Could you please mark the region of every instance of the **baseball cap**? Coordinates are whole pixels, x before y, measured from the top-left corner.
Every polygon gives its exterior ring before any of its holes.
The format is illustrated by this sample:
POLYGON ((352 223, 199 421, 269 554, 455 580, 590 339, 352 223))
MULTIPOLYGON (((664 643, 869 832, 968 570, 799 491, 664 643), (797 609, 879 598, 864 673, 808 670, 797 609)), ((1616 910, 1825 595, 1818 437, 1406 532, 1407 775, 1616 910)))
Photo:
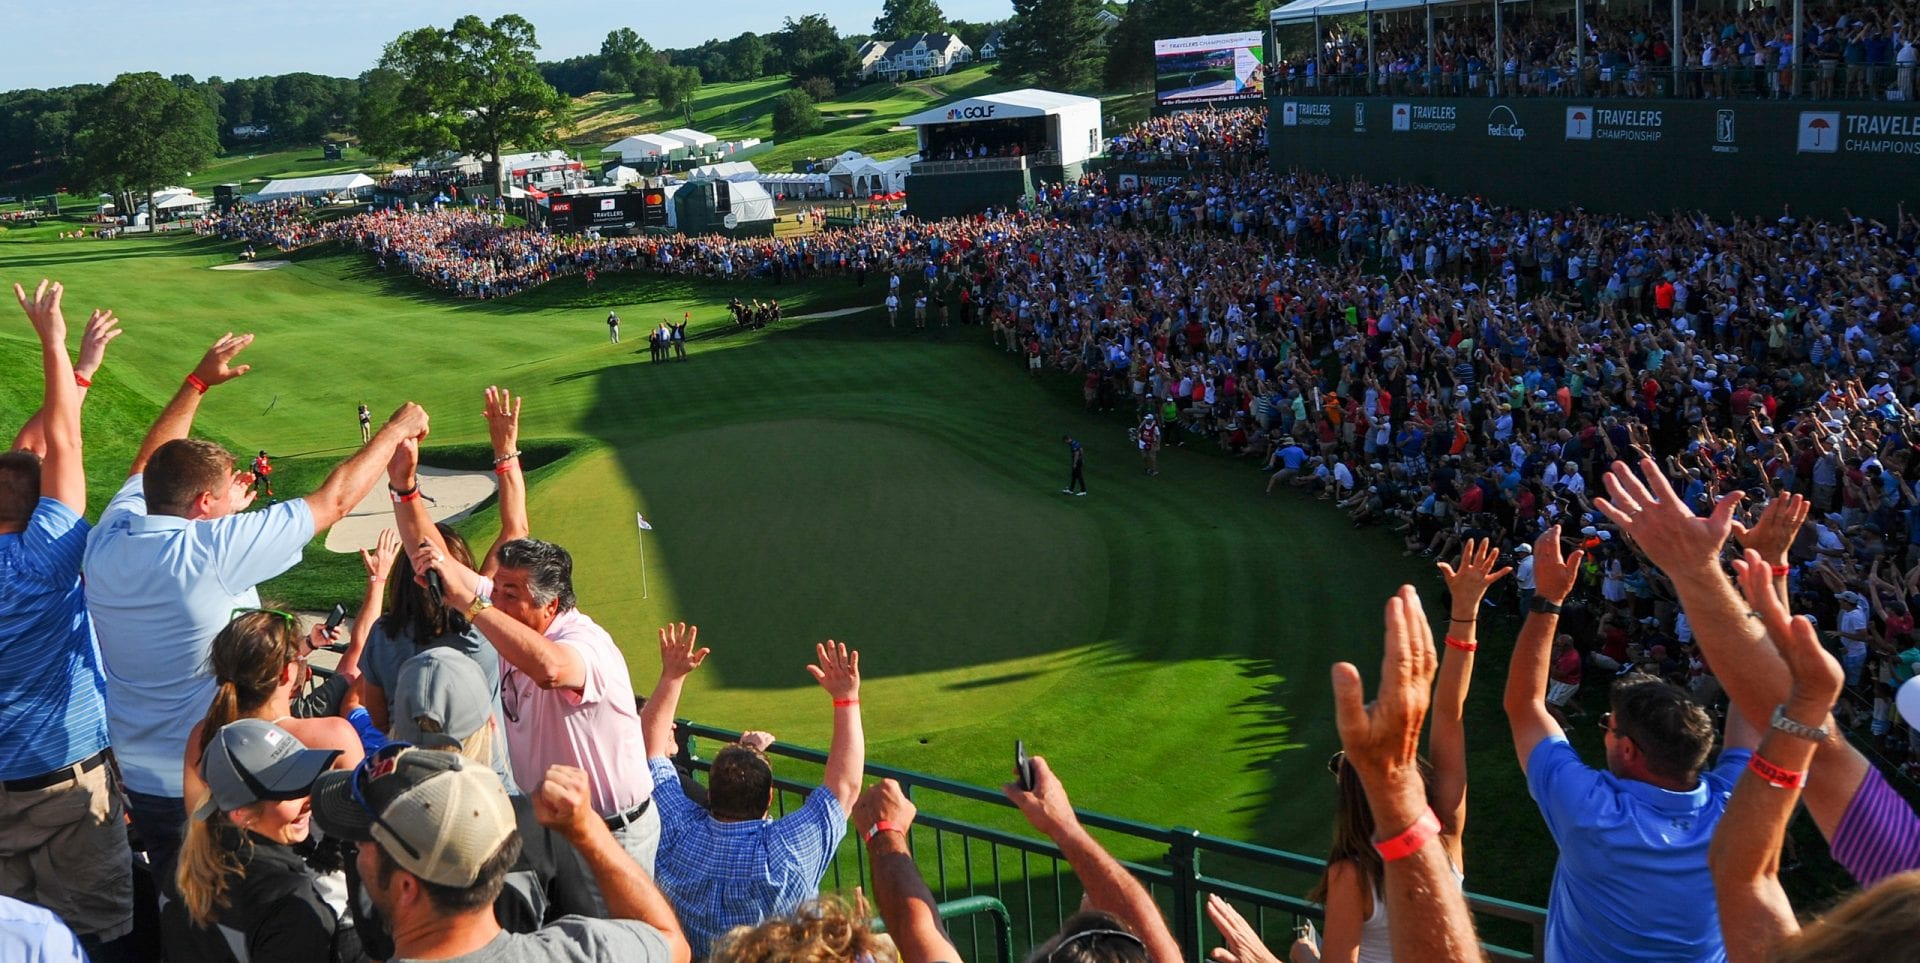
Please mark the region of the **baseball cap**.
POLYGON ((486 726, 491 709, 491 697, 484 673, 473 659, 451 648, 435 647, 420 652, 407 659, 399 669, 391 695, 390 734, 394 740, 417 744, 427 743, 429 736, 437 735, 463 741, 486 726), (421 719, 431 720, 432 731, 422 730, 421 719))
POLYGON ((491 769, 449 752, 417 748, 394 742, 364 760, 354 771, 326 773, 313 787, 313 816, 326 834, 363 842, 375 842, 402 868, 426 881, 452 887, 472 886, 483 867, 516 830, 515 813, 498 776, 491 769))
POLYGON ((258 802, 298 799, 309 795, 318 776, 330 766, 341 750, 307 748, 292 734, 272 723, 252 718, 238 720, 222 727, 208 744, 200 760, 200 772, 211 793, 194 811, 194 819, 205 820, 216 810, 231 812, 258 802))

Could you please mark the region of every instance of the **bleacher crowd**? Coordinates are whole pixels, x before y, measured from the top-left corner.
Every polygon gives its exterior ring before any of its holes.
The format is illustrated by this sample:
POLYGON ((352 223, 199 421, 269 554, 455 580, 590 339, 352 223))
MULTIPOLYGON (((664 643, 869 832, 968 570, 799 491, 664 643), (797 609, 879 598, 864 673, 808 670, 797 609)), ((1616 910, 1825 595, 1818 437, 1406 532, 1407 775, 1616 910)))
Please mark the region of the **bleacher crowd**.
MULTIPOLYGON (((1392 526, 1410 553, 1444 557, 1450 622, 1438 645, 1411 587, 1389 603, 1380 696, 1364 707, 1357 672, 1336 666, 1342 803, 1340 840, 1323 887, 1328 931, 1289 955, 1434 960, 1478 957, 1460 888, 1465 776, 1458 725, 1484 612, 1526 613, 1503 698, 1521 768, 1561 853, 1547 915, 1552 959, 1831 959, 1837 933, 1861 956, 1906 938, 1882 908, 1920 883, 1914 818, 1886 771, 1920 756, 1898 692, 1920 663, 1911 612, 1920 592, 1920 458, 1914 457, 1920 220, 1621 216, 1508 208, 1419 188, 1296 175, 1210 173, 1137 189, 1092 174, 1016 210, 935 223, 899 218, 795 239, 576 238, 510 228, 462 209, 372 212, 322 224, 244 209, 203 229, 286 247, 337 238, 460 296, 501 296, 567 273, 643 270, 743 279, 876 274, 951 303, 1026 366, 1082 377, 1089 406, 1132 410, 1141 446, 1211 442, 1268 475, 1338 504, 1356 526, 1392 526), (1801 797, 1861 893, 1803 933, 1778 886, 1780 836, 1801 797), (1583 763, 1561 728, 1600 700, 1606 762, 1583 763), (1430 772, 1412 753, 1431 703, 1436 743, 1430 772)), ((691 628, 661 630, 661 678, 642 710, 613 641, 575 606, 566 551, 528 536, 513 399, 490 391, 486 415, 501 480, 502 539, 480 556, 424 516, 414 468, 427 413, 405 406, 313 495, 246 512, 250 481, 219 448, 186 438, 201 394, 235 377, 248 337, 221 339, 179 389, 92 533, 80 517, 78 405, 114 326, 96 316, 75 372, 54 290, 19 297, 43 341, 44 407, 0 468, 0 576, 35 590, 0 596, 0 625, 26 625, 39 646, 0 649, 0 778, 89 799, 91 830, 33 844, 112 847, 122 800, 99 763, 110 741, 133 824, 162 885, 179 892, 161 929, 189 946, 279 953, 354 940, 373 957, 546 959, 520 940, 597 947, 610 958, 785 958, 761 942, 842 937, 831 958, 874 952, 846 908, 808 904, 850 816, 871 847, 877 905, 902 959, 953 959, 903 841, 912 806, 888 783, 861 790, 858 656, 829 642, 811 670, 831 698, 836 730, 825 785, 796 814, 765 822, 770 775, 760 735, 722 751, 704 788, 673 770, 672 720, 683 679, 708 657, 691 628), (366 556, 369 591, 336 683, 304 693, 304 641, 252 591, 377 483, 383 469, 396 506, 392 543, 366 556), (358 850, 307 853, 312 825, 358 850)), ((1063 847, 1100 915, 1076 916, 1040 955, 1104 960, 1179 958, 1151 899, 1077 826, 1057 778, 1037 759, 1029 789, 1007 788, 1034 826, 1063 847)), ((35 872, 28 857, 18 886, 96 944, 113 944, 131 925, 131 884, 35 872)), ((1208 905, 1234 960, 1272 958, 1226 902, 1208 905)), ((1177 134, 1153 125, 1121 136, 1143 145, 1177 134)))

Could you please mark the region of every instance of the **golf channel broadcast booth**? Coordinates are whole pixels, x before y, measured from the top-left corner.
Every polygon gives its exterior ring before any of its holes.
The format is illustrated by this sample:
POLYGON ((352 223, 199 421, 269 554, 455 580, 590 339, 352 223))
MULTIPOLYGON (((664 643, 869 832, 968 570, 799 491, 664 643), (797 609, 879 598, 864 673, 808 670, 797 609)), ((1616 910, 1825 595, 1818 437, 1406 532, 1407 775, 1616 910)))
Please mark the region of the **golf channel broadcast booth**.
POLYGON ((916 217, 935 218, 979 213, 989 207, 1013 207, 1045 184, 1072 181, 1081 176, 1086 161, 1100 155, 1105 148, 1099 99, 1028 88, 954 101, 904 118, 900 124, 918 129, 919 156, 906 180, 908 210, 916 217))

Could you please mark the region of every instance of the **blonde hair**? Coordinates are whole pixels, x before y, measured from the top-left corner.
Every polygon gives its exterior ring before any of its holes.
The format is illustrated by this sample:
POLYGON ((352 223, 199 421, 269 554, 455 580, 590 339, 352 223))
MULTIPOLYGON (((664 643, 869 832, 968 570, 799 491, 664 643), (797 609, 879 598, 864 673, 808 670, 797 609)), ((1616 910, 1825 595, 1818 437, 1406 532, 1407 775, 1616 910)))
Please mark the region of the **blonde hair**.
MULTIPOLYGON (((490 714, 482 727, 464 738, 458 740, 459 747, 458 754, 468 760, 488 767, 492 767, 497 725, 490 714)), ((414 718, 414 725, 423 734, 445 734, 438 720, 424 716, 414 718)))
POLYGON ((199 748, 203 753, 222 727, 257 710, 270 699, 281 682, 287 666, 299 661, 302 642, 291 621, 275 612, 255 611, 240 615, 220 630, 210 645, 208 667, 218 684, 202 724, 199 748))
POLYGON ((1920 932, 1920 871, 1912 871, 1887 878, 1845 900, 1824 916, 1814 919, 1796 936, 1775 947, 1768 958, 1773 963, 1815 963, 1843 959, 1911 959, 1914 933, 1920 932))
POLYGON ((755 926, 738 926, 721 937, 714 945, 708 963, 832 963, 864 959, 887 960, 895 958, 891 942, 873 933, 868 925, 864 898, 852 907, 844 899, 829 895, 804 904, 790 914, 767 919, 755 926))
POLYGON ((220 825, 229 819, 226 813, 217 809, 205 819, 190 819, 179 856, 176 877, 179 891, 192 921, 203 929, 217 924, 219 912, 229 906, 229 880, 245 877, 245 866, 236 853, 221 838, 220 825))

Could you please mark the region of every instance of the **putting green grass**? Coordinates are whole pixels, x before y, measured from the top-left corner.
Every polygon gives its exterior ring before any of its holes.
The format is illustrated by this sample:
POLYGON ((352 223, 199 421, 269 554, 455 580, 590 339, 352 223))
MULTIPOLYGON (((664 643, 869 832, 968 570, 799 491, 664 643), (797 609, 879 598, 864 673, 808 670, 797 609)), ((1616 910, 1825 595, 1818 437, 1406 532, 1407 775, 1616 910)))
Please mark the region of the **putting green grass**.
MULTIPOLYGON (((792 314, 879 302, 883 284, 728 285, 613 274, 592 287, 571 279, 501 303, 453 302, 337 248, 308 252, 272 272, 215 272, 233 246, 188 238, 66 242, 0 234, 0 280, 63 279, 75 328, 91 306, 113 306, 126 321, 85 413, 95 509, 118 482, 147 422, 212 338, 228 330, 256 331, 251 374, 206 396, 197 430, 240 451, 272 450, 282 497, 309 491, 358 439, 353 406, 363 399, 381 413, 410 398, 430 409, 429 464, 484 459, 480 393, 490 383, 522 391, 534 531, 574 551, 581 607, 613 632, 643 693, 657 674, 654 629, 668 620, 698 623, 714 655, 689 686, 682 714, 715 725, 768 728, 792 743, 826 745, 830 712, 804 669, 815 642, 832 636, 862 650, 869 759, 980 784, 1004 782, 1014 738, 1050 757, 1084 807, 1315 854, 1325 852, 1333 794, 1323 763, 1337 744, 1326 671, 1339 658, 1377 675, 1381 604, 1407 580, 1439 599, 1431 568, 1379 531, 1354 532, 1336 511, 1288 491, 1264 498, 1258 472, 1212 451, 1167 450, 1159 478, 1146 478, 1117 415, 1084 412, 1073 378, 1032 376, 976 329, 890 330, 876 310, 747 333, 729 331, 727 298, 779 297, 792 314), (650 364, 641 333, 653 319, 690 312, 696 335, 687 362, 650 364), (1065 497, 1065 432, 1086 444, 1091 496, 1065 497), (611 306, 628 321, 626 345, 606 345, 603 318, 611 306), (634 511, 649 517, 644 598, 634 511)), ((1536 904, 1546 899, 1550 845, 1523 789, 1497 705, 1511 629, 1491 620, 1470 719, 1475 806, 1467 840, 1474 889, 1536 904)), ((359 562, 314 543, 302 568, 264 587, 268 598, 313 608, 359 596, 359 562)), ((11 428, 37 402, 38 376, 24 322, 0 323, 0 427, 11 428)), ((493 537, 491 510, 461 526, 477 546, 493 537)))

